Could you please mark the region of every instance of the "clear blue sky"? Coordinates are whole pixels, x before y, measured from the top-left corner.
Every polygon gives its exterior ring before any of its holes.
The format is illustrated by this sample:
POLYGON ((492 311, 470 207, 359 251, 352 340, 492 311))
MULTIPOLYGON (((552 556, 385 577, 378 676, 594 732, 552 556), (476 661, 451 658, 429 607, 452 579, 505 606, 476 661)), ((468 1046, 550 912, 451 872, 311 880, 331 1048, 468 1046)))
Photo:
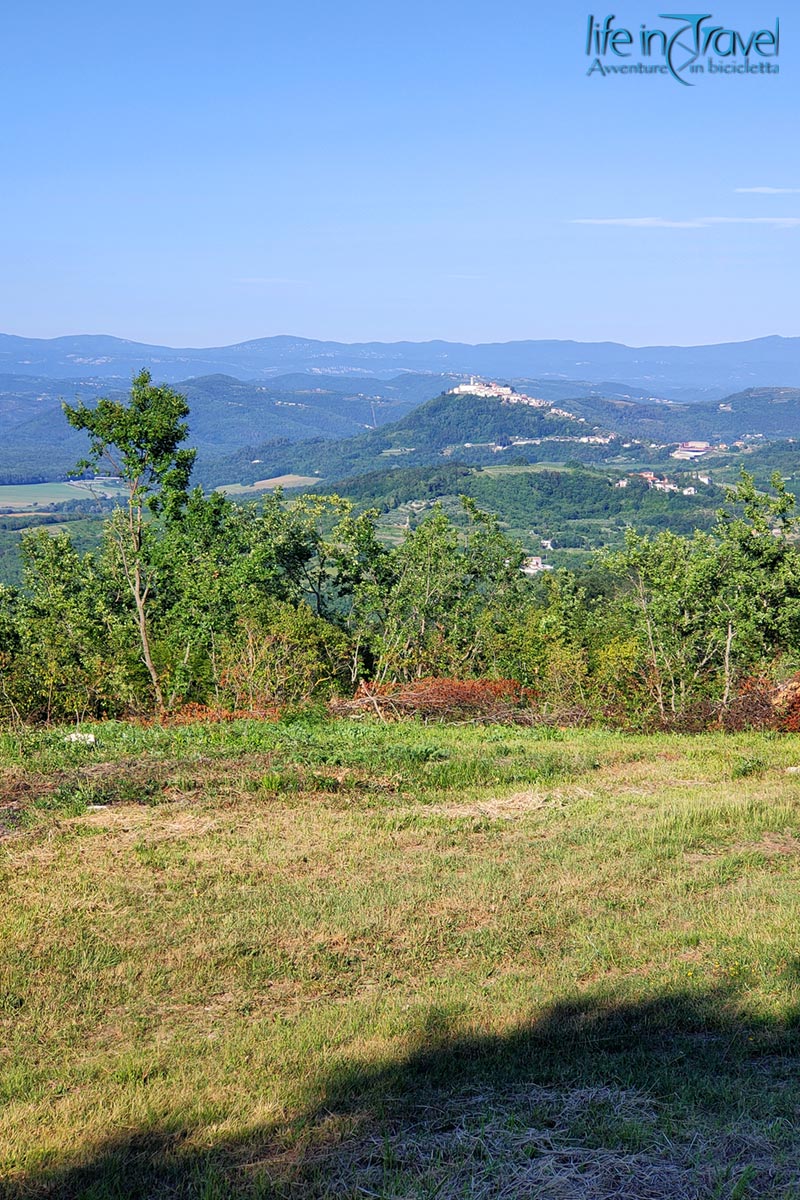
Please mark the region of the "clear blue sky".
POLYGON ((616 13, 616 25, 657 25, 662 5, 645 2, 604 9, 594 0, 561 3, 428 0, 249 2, 7 0, 0 16, 1 66, 0 331, 36 336, 94 332, 174 345, 212 345, 281 333, 345 340, 566 338, 690 344, 799 332, 800 227, 771 219, 800 219, 800 22, 786 4, 722 0, 711 10, 719 22, 748 31, 781 19, 780 76, 704 78, 692 89, 665 78, 588 78, 584 42, 588 11, 616 13), (645 225, 580 223, 653 218, 645 225))

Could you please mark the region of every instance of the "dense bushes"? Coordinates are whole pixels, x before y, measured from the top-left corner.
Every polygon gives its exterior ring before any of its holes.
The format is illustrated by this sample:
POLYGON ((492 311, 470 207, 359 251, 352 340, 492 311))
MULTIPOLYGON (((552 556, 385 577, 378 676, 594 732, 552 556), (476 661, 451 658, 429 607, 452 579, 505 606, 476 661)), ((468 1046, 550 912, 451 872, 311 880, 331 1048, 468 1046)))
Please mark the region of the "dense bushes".
POLYGON ((128 507, 110 515, 101 551, 80 555, 66 533, 34 529, 23 540, 25 571, 21 589, 0 588, 0 719, 34 721, 174 712, 188 705, 247 711, 353 695, 362 680, 373 686, 360 696, 390 698, 427 716, 427 700, 458 710, 457 690, 466 680, 513 681, 528 715, 571 721, 597 719, 634 726, 690 727, 703 724, 797 722, 797 698, 773 706, 770 692, 792 674, 800 641, 800 556, 795 537, 794 501, 777 476, 767 496, 744 474, 713 534, 638 536, 630 531, 624 550, 601 557, 581 578, 564 571, 531 580, 521 573, 522 552, 472 500, 464 499, 468 526, 459 529, 437 508, 394 548, 379 542, 374 512, 358 515, 339 497, 308 495, 285 505, 279 495, 241 507, 219 495, 186 491, 187 462, 180 449, 182 400, 167 389, 154 388, 145 374, 134 380, 135 436, 130 434, 130 409, 115 402, 71 414, 85 424, 105 421, 103 436, 127 445, 131 462, 121 470, 130 487, 128 507), (450 680, 438 691, 430 679, 450 680), (414 681, 429 680, 417 695, 414 681))
POLYGON ((345 691, 349 683, 350 651, 349 639, 343 631, 313 613, 306 603, 295 606, 286 601, 272 600, 264 605, 259 618, 249 615, 241 616, 221 645, 219 663, 219 693, 224 704, 235 709, 255 710, 267 703, 281 705, 292 704, 345 691))
MULTIPOLYGON (((783 708, 770 697, 793 671, 800 633, 800 561, 785 495, 761 496, 745 479, 715 536, 640 538, 631 532, 625 550, 605 557, 582 579, 565 572, 530 581, 519 570, 521 555, 493 521, 467 501, 469 528, 463 533, 437 510, 393 549, 379 543, 371 514, 356 517, 339 498, 306 497, 285 505, 278 496, 244 509, 218 496, 193 493, 176 521, 152 520, 148 545, 149 627, 153 661, 170 711, 189 704, 258 712, 276 705, 351 696, 362 681, 371 681, 360 708, 379 703, 429 716, 451 709, 472 720, 458 698, 478 695, 463 680, 513 680, 528 719, 579 721, 598 719, 624 725, 691 728, 710 723, 741 725, 796 721, 796 692, 784 691, 783 708)), ((66 534, 34 530, 24 539, 25 586, 0 591, 0 708, 3 718, 37 721, 153 712, 157 706, 138 635, 136 606, 126 584, 113 523, 100 553, 79 555, 66 534)))

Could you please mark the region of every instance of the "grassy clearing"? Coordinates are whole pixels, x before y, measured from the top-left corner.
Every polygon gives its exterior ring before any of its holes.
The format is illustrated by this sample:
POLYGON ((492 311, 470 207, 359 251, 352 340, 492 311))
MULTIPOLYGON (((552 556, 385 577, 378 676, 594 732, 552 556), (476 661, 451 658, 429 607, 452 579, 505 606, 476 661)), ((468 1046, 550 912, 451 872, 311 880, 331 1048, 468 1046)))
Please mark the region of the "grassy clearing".
POLYGON ((115 724, 89 727, 97 746, 65 745, 63 730, 0 735, 2 909, 0 915, 0 1193, 6 1196, 125 1197, 504 1197, 726 1200, 800 1196, 800 1150, 796 1144, 800 901, 800 773, 800 740, 792 736, 631 737, 612 733, 299 720, 150 730, 115 724))

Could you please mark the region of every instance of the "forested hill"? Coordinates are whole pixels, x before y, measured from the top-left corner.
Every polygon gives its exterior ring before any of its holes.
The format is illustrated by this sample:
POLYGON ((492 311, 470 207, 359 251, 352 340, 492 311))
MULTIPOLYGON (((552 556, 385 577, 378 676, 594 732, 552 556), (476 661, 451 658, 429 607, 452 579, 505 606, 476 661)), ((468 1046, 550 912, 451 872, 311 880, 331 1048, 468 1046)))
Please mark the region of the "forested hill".
POLYGON ((245 484, 283 474, 318 475, 326 478, 356 474, 380 468, 393 460, 398 464, 428 465, 437 461, 451 449, 457 449, 462 458, 465 449, 492 456, 491 444, 510 443, 512 438, 537 439, 550 437, 579 438, 591 433, 593 427, 575 417, 554 413, 551 407, 537 408, 517 403, 509 404, 493 398, 443 394, 419 406, 400 421, 350 439, 326 441, 320 439, 294 444, 272 442, 248 447, 236 455, 225 457, 197 472, 205 487, 234 482, 245 484))
POLYGON ((520 456, 526 461, 564 461, 571 456, 594 462, 616 457, 624 440, 657 444, 668 458, 666 447, 691 438, 729 444, 743 438, 783 439, 795 437, 800 429, 800 388, 765 388, 745 390, 714 403, 679 405, 584 394, 561 402, 575 419, 555 415, 549 410, 471 396, 444 394, 419 406, 400 421, 352 438, 289 443, 273 439, 209 463, 199 463, 198 476, 209 487, 234 482, 245 483, 289 473, 333 479, 383 469, 386 465, 430 466, 452 452, 461 461, 482 464, 520 456), (609 446, 580 444, 578 438, 613 432, 619 438, 609 446), (541 446, 510 444, 517 441, 529 442, 545 438, 541 446), (497 460, 498 446, 504 446, 505 457, 497 460))
MULTIPOLYGON (((296 372, 261 380, 245 380, 221 373, 182 379, 176 386, 190 401, 190 443, 197 448, 200 465, 209 457, 234 454, 246 446, 277 440, 342 439, 396 421, 415 407, 462 381, 463 376, 405 372, 388 380, 362 376, 296 372)), ((123 399, 130 382, 99 377, 59 378, 20 374, 0 375, 0 484, 60 480, 85 453, 85 437, 65 426, 61 401, 94 403, 100 396, 123 399)), ((626 384, 536 380, 523 389, 552 402, 601 394, 612 399, 641 400, 644 396, 626 384)))
POLYGON ((691 404, 643 402, 639 399, 607 395, 576 396, 568 401, 570 409, 592 422, 601 424, 622 434, 639 439, 649 439, 665 443, 694 439, 729 442, 757 433, 766 438, 786 438, 796 436, 800 430, 800 389, 785 387, 765 388, 751 388, 728 396, 719 401, 691 404))
MULTIPOLYGON (((623 440, 646 443, 638 457, 645 461, 651 456, 650 443, 665 446, 693 438, 729 444, 744 437, 792 439, 800 429, 800 389, 784 387, 748 389, 711 403, 684 404, 647 401, 625 385, 573 385, 573 397, 566 382, 518 381, 517 390, 557 404, 580 420, 557 416, 545 409, 444 392, 430 400, 432 391, 452 388, 453 377, 407 373, 390 380, 339 378, 297 372, 261 383, 217 375, 187 379, 177 386, 190 402, 189 440, 198 450, 196 481, 210 487, 237 482, 247 484, 287 473, 333 480, 397 465, 431 466, 453 453, 461 461, 482 465, 521 456, 526 461, 564 461, 572 456, 594 463, 616 457, 623 440), (599 430, 616 433, 620 439, 609 446, 586 445, 574 440, 599 430), (506 447, 498 461, 498 445, 506 447), (530 443, 548 438, 540 447, 530 443), (510 446, 511 440, 529 443, 510 446)), ((60 402, 79 396, 90 404, 103 394, 121 398, 126 392, 99 379, 53 380, 31 376, 0 376, 0 484, 62 479, 86 451, 85 437, 65 424, 60 402)))
MULTIPOLYGON (((233 453, 254 442, 277 438, 294 441, 316 438, 348 438, 363 432, 366 428, 394 421, 453 381, 447 377, 407 374, 391 380, 340 378, 295 374, 262 382, 243 381, 224 374, 185 379, 176 386, 190 404, 189 441, 197 448, 200 463, 207 457, 233 453)), ((61 478, 86 451, 86 438, 66 425, 62 410, 62 399, 71 402, 77 397, 90 404, 102 395, 122 400, 128 389, 98 378, 59 379, 14 375, 0 376, 0 421, 4 433, 0 444, 0 483, 31 482, 61 478)))
MULTIPOLYGON (((242 380, 222 373, 185 379, 176 386, 190 401, 189 441, 198 451, 198 479, 228 483, 292 472, 327 477, 380 468, 382 454, 411 450, 420 464, 450 446, 501 441, 505 437, 537 438, 557 433, 555 417, 544 430, 537 415, 524 417, 519 407, 483 409, 465 403, 465 396, 437 403, 430 399, 461 381, 459 376, 405 373, 390 379, 295 373, 262 381, 242 380), (419 413, 411 425, 396 425, 416 409, 419 413), (384 436, 387 426, 396 426, 397 438, 384 436)), ((560 406, 585 421, 584 434, 594 427, 619 434, 621 439, 666 444, 694 438, 729 443, 750 434, 768 439, 794 437, 800 427, 800 388, 751 388, 718 401, 699 403, 654 401, 632 385, 531 379, 515 381, 516 390, 560 406)), ((123 398, 127 388, 99 378, 55 379, 29 375, 0 375, 0 484, 62 479, 86 450, 85 437, 65 426, 61 400, 94 402, 100 395, 123 398)), ((483 461, 487 456, 471 448, 470 461, 483 461)), ((582 450, 581 456, 595 461, 605 455, 582 450)))

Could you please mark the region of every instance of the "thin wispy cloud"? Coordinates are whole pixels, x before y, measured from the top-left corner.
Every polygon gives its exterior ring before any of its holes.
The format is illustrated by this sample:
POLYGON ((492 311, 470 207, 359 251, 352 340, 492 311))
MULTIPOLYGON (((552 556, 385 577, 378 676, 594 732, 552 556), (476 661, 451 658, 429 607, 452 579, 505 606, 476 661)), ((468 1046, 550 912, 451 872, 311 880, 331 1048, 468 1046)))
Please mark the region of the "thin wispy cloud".
POLYGON ((578 218, 570 222, 575 224, 640 228, 685 229, 701 229, 715 226, 738 225, 758 225, 773 228, 792 228, 800 226, 800 216, 782 217, 775 216, 755 217, 734 217, 711 216, 683 219, 673 219, 657 217, 578 218))
POLYGON ((800 194, 800 188, 775 187, 767 186, 756 186, 752 187, 741 187, 734 189, 736 193, 745 194, 778 195, 800 194))

